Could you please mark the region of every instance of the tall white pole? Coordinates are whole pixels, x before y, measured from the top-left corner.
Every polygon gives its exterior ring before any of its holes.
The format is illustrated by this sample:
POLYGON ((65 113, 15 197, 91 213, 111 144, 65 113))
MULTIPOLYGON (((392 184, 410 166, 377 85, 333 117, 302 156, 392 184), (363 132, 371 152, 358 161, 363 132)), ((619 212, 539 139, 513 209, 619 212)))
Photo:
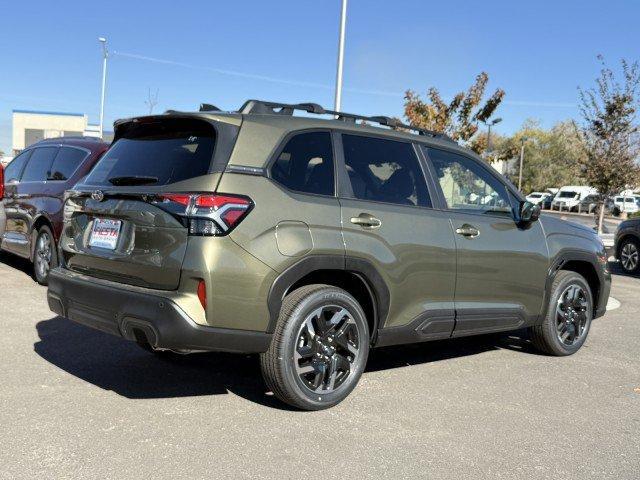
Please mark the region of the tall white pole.
POLYGON ((103 50, 103 58, 102 81, 101 98, 100 115, 99 128, 100 134, 100 138, 103 138, 104 112, 105 101, 106 87, 107 65, 108 52, 106 44, 106 38, 100 36, 99 41, 101 42, 103 50))
POLYGON ((341 107, 342 86, 343 68, 344 54, 345 32, 347 8, 347 0, 342 0, 342 4, 340 26, 339 40, 338 57, 336 80, 336 86, 334 108, 335 111, 340 111, 341 107))

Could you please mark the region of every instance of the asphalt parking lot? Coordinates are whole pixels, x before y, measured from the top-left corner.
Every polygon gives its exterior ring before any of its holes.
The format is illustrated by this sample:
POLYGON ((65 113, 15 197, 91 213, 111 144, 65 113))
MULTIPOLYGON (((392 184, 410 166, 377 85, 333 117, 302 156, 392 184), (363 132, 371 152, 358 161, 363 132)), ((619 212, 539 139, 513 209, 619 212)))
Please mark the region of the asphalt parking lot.
POLYGON ((585 347, 571 358, 554 358, 538 355, 521 335, 497 335, 374 351, 359 387, 342 405, 324 412, 308 413, 287 410, 264 390, 256 358, 208 353, 164 361, 123 340, 56 318, 45 305, 46 290, 31 280, 27 264, 4 254, 0 257, 0 478, 275 478, 279 479, 320 478, 467 478, 640 479, 640 317, 640 279, 615 275, 612 294, 622 305, 594 322, 585 347))

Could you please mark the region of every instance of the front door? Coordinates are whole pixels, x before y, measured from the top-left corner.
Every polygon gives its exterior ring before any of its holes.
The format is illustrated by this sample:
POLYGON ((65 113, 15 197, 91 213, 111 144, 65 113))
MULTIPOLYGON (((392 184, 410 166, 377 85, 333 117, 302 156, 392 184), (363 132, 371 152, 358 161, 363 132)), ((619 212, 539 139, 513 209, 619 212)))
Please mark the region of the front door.
POLYGON ((44 183, 47 179, 54 158, 59 147, 38 147, 29 152, 31 156, 27 159, 18 182, 11 183, 7 193, 9 197, 5 208, 6 216, 6 229, 3 239, 3 248, 24 257, 29 257, 31 252, 31 230, 37 210, 38 199, 43 196, 44 183))
POLYGON ((342 134, 341 139, 344 163, 340 163, 347 190, 341 188, 340 202, 347 263, 363 259, 373 265, 389 289, 388 315, 382 321, 379 344, 399 343, 449 337, 454 326, 455 242, 447 213, 432 209, 432 197, 414 147, 411 143, 358 135, 342 134))
POLYGON ((509 188, 490 167, 472 158, 448 151, 423 147, 440 189, 441 199, 452 223, 457 250, 457 277, 455 293, 456 322, 454 336, 459 336, 487 332, 514 329, 531 324, 537 319, 542 307, 548 265, 545 237, 540 222, 534 222, 526 228, 519 227, 514 220, 514 208, 520 208, 514 194, 509 192, 509 188))

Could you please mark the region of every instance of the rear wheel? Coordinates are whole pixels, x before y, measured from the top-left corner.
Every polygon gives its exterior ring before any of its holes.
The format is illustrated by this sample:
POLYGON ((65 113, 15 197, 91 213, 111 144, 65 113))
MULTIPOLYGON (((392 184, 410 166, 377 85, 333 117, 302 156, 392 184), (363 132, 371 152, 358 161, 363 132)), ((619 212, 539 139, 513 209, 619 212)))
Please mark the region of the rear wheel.
POLYGON ((551 355, 562 356, 570 355, 578 351, 586 340, 590 327, 593 314, 593 297, 589 286, 583 276, 571 271, 559 271, 552 285, 550 301, 545 319, 541 325, 535 326, 530 329, 532 343, 540 350, 551 355))
POLYGON ((38 231, 34 251, 34 257, 33 261, 34 267, 34 275, 37 282, 41 285, 47 286, 50 270, 58 265, 57 251, 53 235, 48 226, 44 225, 38 231))
POLYGON ((637 273, 640 269, 640 247, 637 241, 632 238, 625 238, 619 248, 619 253, 618 257, 622 267, 626 273, 637 273))
POLYGON ((261 355, 261 364, 263 376, 267 385, 277 398, 290 405, 305 410, 319 410, 334 406, 347 397, 356 386, 365 368, 369 350, 369 329, 363 310, 356 300, 344 290, 326 285, 312 285, 302 287, 285 297, 269 351, 261 355))

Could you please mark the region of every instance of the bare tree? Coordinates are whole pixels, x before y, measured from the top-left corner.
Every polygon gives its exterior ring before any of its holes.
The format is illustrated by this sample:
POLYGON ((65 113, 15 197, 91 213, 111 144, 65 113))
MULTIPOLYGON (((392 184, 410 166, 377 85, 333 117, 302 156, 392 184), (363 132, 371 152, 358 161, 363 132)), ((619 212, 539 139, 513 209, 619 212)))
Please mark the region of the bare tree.
POLYGON ((153 112, 154 107, 158 104, 158 99, 159 89, 156 89, 155 95, 152 95, 150 87, 148 87, 148 99, 144 102, 147 106, 149 110, 149 114, 150 116, 153 112))
POLYGON ((640 169, 637 162, 640 151, 639 130, 636 121, 636 113, 640 105, 637 97, 640 86, 640 74, 638 62, 630 64, 623 59, 621 63, 622 71, 622 81, 617 80, 615 74, 606 64, 602 56, 597 56, 602 66, 595 87, 584 90, 579 87, 580 103, 580 110, 583 122, 578 126, 578 131, 582 138, 586 152, 583 170, 586 181, 598 190, 601 199, 597 224, 601 234, 604 212, 603 204, 607 196, 615 195, 628 186, 635 185, 640 177, 640 169))

